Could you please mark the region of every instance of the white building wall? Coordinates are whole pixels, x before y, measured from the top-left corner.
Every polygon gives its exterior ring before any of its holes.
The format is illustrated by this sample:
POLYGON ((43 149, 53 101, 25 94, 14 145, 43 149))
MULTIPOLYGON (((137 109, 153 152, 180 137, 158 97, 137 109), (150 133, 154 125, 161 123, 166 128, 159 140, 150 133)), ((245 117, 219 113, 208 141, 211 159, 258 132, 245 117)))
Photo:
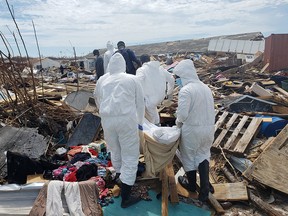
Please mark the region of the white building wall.
POLYGON ((213 39, 209 41, 208 50, 208 51, 221 52, 230 52, 248 54, 253 54, 253 55, 259 51, 264 52, 265 45, 265 41, 264 40, 260 41, 239 40, 222 39, 213 39))
MULTIPOLYGON (((52 68, 53 66, 56 67, 60 67, 60 62, 47 58, 46 58, 42 60, 41 59, 42 67, 43 69, 52 68)), ((36 62, 33 66, 34 69, 40 69, 40 61, 36 62)))

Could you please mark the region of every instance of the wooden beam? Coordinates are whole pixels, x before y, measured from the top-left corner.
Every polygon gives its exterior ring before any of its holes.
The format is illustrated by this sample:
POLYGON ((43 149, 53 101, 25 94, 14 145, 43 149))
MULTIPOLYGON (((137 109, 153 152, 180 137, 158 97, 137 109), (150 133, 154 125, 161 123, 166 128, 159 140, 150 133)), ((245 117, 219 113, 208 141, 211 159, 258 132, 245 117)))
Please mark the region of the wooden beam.
POLYGON ((262 73, 268 68, 269 64, 270 63, 266 63, 264 67, 260 70, 260 73, 262 73))
POLYGON ((179 202, 179 198, 178 196, 177 189, 175 179, 173 167, 172 163, 170 163, 165 167, 166 175, 168 176, 168 180, 170 195, 170 199, 171 203, 176 204, 180 203, 179 202))
POLYGON ((162 203, 161 207, 162 211, 162 216, 168 216, 168 177, 164 168, 161 172, 162 173, 161 177, 162 181, 162 203))
POLYGON ((195 193, 190 192, 181 186, 179 182, 178 183, 178 178, 179 176, 183 176, 185 173, 184 169, 183 168, 182 166, 178 171, 175 176, 175 180, 178 194, 180 194, 180 195, 185 197, 194 199, 198 199, 198 195, 196 191, 195 193))
POLYGON ((267 215, 272 216, 283 216, 285 215, 280 212, 274 209, 269 204, 265 202, 261 199, 252 193, 250 189, 249 192, 249 197, 252 203, 259 209, 267 214, 267 215))
POLYGON ((238 117, 238 114, 235 113, 229 120, 227 124, 226 124, 224 128, 221 132, 220 134, 216 139, 213 144, 213 147, 218 147, 225 136, 235 121, 238 117))
POLYGON ((225 211, 218 201, 217 200, 210 191, 209 193, 208 202, 210 203, 218 214, 224 214, 225 212, 225 211))
POLYGON ((245 124, 249 117, 247 116, 243 116, 239 123, 232 134, 227 141, 224 146, 225 149, 229 149, 232 145, 233 147, 233 144, 241 130, 245 124))
POLYGON ((218 120, 215 124, 215 131, 223 124, 226 117, 228 116, 229 112, 223 112, 219 119, 218 120))
MULTIPOLYGON (((186 194, 185 198, 186 197, 194 198, 198 197, 196 193, 193 193, 189 192, 185 189, 178 183, 178 176, 182 176, 186 173, 185 172, 182 166, 175 176, 175 179, 177 183, 177 188, 178 192, 181 192, 178 194, 186 194), (185 192, 183 191, 185 190, 185 192)), ((223 208, 213 195, 213 194, 209 192, 209 196, 208 201, 210 204, 215 210, 218 214, 224 214, 225 212, 225 210, 223 208)), ((199 183, 197 183, 198 185, 198 190, 199 188, 199 183)), ((182 160, 179 157, 180 161, 182 160)))
POLYGON ((260 118, 254 117, 253 119, 246 130, 244 134, 239 141, 233 150, 241 153, 245 153, 244 152, 252 139, 255 136, 262 121, 262 119, 260 118))
POLYGON ((269 147, 275 138, 276 137, 270 137, 265 141, 266 142, 262 144, 260 148, 261 153, 262 152, 268 147, 269 147))
POLYGON ((288 176, 287 164, 288 158, 288 124, 281 131, 274 139, 264 150, 258 158, 254 161, 252 165, 247 168, 243 174, 246 178, 250 179, 254 179, 263 184, 280 191, 284 193, 288 194, 287 182, 288 176))
POLYGON ((272 106, 273 111, 278 113, 283 114, 287 116, 288 111, 288 107, 284 106, 276 105, 277 106, 272 106))
POLYGON ((245 182, 238 182, 234 183, 229 183, 217 184, 213 184, 214 189, 215 191, 213 195, 218 201, 235 201, 248 200, 248 195, 246 185, 243 183, 245 182))
POLYGON ((225 176, 229 181, 233 183, 234 182, 238 182, 237 178, 236 178, 224 165, 221 169, 225 176))
POLYGON ((273 88, 287 97, 288 97, 288 92, 281 88, 277 86, 273 86, 273 88))

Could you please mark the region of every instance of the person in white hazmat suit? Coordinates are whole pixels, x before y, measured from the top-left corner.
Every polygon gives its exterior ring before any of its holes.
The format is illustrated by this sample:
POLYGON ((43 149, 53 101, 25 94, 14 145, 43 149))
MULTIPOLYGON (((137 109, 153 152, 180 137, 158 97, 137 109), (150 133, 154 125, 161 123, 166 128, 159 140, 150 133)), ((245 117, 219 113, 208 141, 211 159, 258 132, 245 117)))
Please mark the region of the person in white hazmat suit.
POLYGON ((199 171, 200 179, 200 189, 198 199, 203 202, 208 200, 209 189, 213 194, 214 190, 212 186, 209 182, 209 171, 210 151, 214 138, 214 127, 215 119, 214 100, 211 91, 207 85, 200 81, 196 72, 193 61, 188 59, 182 61, 174 68, 173 73, 180 77, 183 87, 180 89, 178 97, 178 107, 176 112, 177 116, 176 121, 176 125, 181 128, 181 142, 179 146, 183 166, 186 173, 186 178, 182 176, 179 176, 178 181, 183 187, 192 192, 196 192, 196 172, 199 171))
POLYGON ((121 203, 121 207, 124 208, 128 207, 141 200, 140 197, 131 196, 131 189, 134 183, 135 183, 138 165, 140 142, 138 127, 143 126, 145 108, 143 91, 141 85, 134 75, 127 74, 125 73, 126 65, 124 58, 120 53, 117 53, 112 56, 108 65, 108 72, 97 81, 96 87, 94 93, 95 100, 98 108, 104 133, 104 137, 108 147, 111 152, 111 158, 112 164, 116 171, 116 173, 120 173, 121 187, 121 195, 122 199, 121 203))
POLYGON ((142 67, 138 68, 136 72, 136 76, 139 80, 142 86, 144 92, 145 106, 145 116, 147 120, 156 125, 160 125, 160 119, 159 114, 157 110, 157 106, 164 100, 166 95, 168 98, 172 97, 175 81, 173 75, 163 68, 158 61, 150 61, 150 55, 145 54, 140 57, 141 64, 142 62, 142 67))
POLYGON ((107 70, 108 64, 113 54, 115 53, 116 49, 114 47, 113 42, 109 41, 108 40, 106 47, 107 47, 107 51, 105 52, 103 57, 104 63, 104 73, 107 73, 107 70))

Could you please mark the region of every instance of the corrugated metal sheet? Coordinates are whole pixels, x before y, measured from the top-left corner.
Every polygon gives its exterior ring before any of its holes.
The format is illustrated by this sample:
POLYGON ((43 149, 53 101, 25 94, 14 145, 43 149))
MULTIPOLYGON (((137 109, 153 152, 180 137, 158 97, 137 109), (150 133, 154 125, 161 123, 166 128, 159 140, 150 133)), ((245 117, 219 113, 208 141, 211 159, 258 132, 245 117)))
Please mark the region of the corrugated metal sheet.
POLYGON ((259 51, 264 52, 265 41, 258 41, 240 40, 220 39, 213 39, 209 41, 208 50, 208 51, 225 52, 241 53, 248 54, 254 54, 258 52, 259 51))
POLYGON ((268 37, 265 40, 264 62, 265 66, 268 62, 269 64, 268 68, 266 70, 271 72, 273 71, 277 71, 285 69, 288 69, 288 34, 273 34, 268 37))

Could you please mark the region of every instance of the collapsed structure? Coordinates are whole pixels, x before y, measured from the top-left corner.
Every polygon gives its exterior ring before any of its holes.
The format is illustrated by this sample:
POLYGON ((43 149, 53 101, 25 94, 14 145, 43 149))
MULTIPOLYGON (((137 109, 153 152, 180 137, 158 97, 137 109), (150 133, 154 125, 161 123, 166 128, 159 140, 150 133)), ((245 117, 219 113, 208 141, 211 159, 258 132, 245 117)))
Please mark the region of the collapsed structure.
MULTIPOLYGON (((197 40, 172 42, 135 47, 131 47, 138 56, 144 53, 152 54, 170 73, 183 58, 193 58, 199 78, 212 89, 215 102, 215 139, 211 150, 212 154, 210 169, 211 181, 215 188, 215 193, 210 195, 211 210, 223 215, 228 205, 232 206, 228 211, 241 211, 238 201, 252 204, 269 215, 284 215, 287 211, 286 199, 288 194, 286 180, 288 176, 286 167, 288 163, 287 155, 288 123, 288 75, 287 34, 272 35, 264 39, 260 33, 247 34, 197 40)), ((66 70, 66 74, 72 72, 76 75, 71 79, 62 80, 62 75, 57 68, 36 74, 31 73, 31 63, 23 76, 23 69, 27 67, 26 61, 21 60, 16 61, 1 52, 0 71, 1 94, 0 101, 0 148, 2 152, 7 151, 10 156, 16 153, 25 156, 25 163, 30 164, 41 159, 39 173, 43 180, 43 163, 53 162, 55 170, 53 175, 46 172, 46 179, 55 178, 55 173, 64 174, 63 168, 59 169, 61 164, 55 164, 52 158, 62 161, 75 159, 76 153, 86 153, 81 156, 85 157, 97 154, 97 174, 106 180, 106 187, 98 185, 100 194, 99 199, 106 204, 107 190, 110 180, 106 173, 113 174, 113 169, 108 168, 109 155, 105 154, 105 143, 101 129, 101 120, 97 115, 97 108, 91 95, 96 83, 91 78, 91 72, 75 67, 66 70), (87 155, 87 147, 91 152, 87 155)), ((168 192, 171 196, 170 203, 179 203, 178 193, 185 202, 192 196, 175 181, 183 170, 176 146, 171 147, 175 155, 155 170, 161 173, 162 193, 162 215, 168 214, 168 192)), ((17 167, 13 166, 14 172, 6 164, 6 155, 0 155, 1 182, 24 184, 29 183, 30 176, 35 170, 30 171, 25 169, 25 164, 21 164, 17 167), (19 169, 23 171, 20 180, 14 175, 19 169)), ((162 126, 174 126, 179 87, 175 83, 174 97, 171 103, 163 102, 159 107, 162 126)), ((146 148, 153 144, 153 139, 146 134, 146 148)), ((150 156, 149 168, 156 163, 157 157, 150 156)), ((67 180, 76 177, 57 175, 58 180, 67 180)), ((152 185, 159 183, 159 177, 153 169, 157 179, 152 185)), ((145 154, 139 161, 145 165, 145 158, 145 154)), ((5 201, 1 202, 1 209, 5 210, 5 201)), ((143 179, 139 178, 139 182, 145 182, 143 179)), ((0 192, 6 196, 8 192, 0 192)), ((147 192, 143 196, 147 199, 147 192)))

